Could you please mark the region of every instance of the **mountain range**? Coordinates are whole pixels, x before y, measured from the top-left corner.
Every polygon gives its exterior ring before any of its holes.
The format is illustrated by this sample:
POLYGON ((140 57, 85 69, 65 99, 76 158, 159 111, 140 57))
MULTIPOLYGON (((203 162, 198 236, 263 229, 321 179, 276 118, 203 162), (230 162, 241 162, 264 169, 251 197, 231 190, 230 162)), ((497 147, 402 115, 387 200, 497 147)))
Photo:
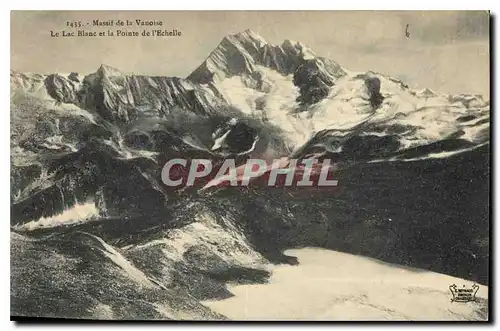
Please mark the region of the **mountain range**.
MULTIPOLYGON (((316 246, 370 257, 390 263, 437 272, 487 284, 489 253, 489 164, 490 102, 479 95, 441 93, 428 89, 414 90, 408 82, 373 71, 355 72, 319 55, 302 43, 286 39, 281 45, 272 45, 250 30, 224 37, 202 64, 186 78, 126 74, 104 63, 93 73, 23 73, 11 70, 11 307, 12 315, 90 318, 148 319, 181 318, 225 319, 200 303, 205 300, 232 296, 225 285, 229 280, 244 284, 266 281, 270 276, 271 264, 297 264, 297 259, 283 254, 284 249, 316 246), (161 167, 170 159, 178 157, 220 160, 234 156, 240 163, 250 157, 285 157, 329 158, 338 163, 339 191, 333 195, 316 193, 295 198, 283 191, 259 189, 244 191, 232 187, 206 195, 195 191, 180 194, 161 183, 161 167)), ((468 319, 484 319, 485 298, 479 305, 459 316, 468 319)), ((447 295, 448 288, 430 289, 447 295)))

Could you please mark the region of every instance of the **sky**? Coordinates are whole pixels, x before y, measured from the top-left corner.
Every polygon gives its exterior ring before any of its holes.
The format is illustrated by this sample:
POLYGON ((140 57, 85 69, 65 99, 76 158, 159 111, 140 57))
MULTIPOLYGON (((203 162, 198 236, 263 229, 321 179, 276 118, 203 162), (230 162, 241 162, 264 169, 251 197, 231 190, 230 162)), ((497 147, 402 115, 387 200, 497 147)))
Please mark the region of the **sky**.
MULTIPOLYGON (((318 55, 335 61, 345 68, 355 71, 372 70, 400 78, 412 88, 421 89, 427 87, 440 92, 482 94, 489 99, 489 13, 485 11, 405 11, 216 11, 11 11, 11 69, 23 72, 51 73, 56 72, 95 72, 102 63, 112 66, 129 73, 185 77, 203 62, 224 36, 250 29, 272 44, 280 44, 286 39, 301 41, 308 46, 318 55), (66 26, 66 21, 91 22, 95 19, 112 20, 161 20, 164 24, 160 29, 176 29, 183 34, 179 37, 50 37, 50 31, 71 31, 66 26), (404 35, 408 24, 410 37, 404 35)), ((87 31, 105 31, 109 28, 88 27, 87 31)), ((143 28, 132 27, 128 31, 139 31, 143 28)))

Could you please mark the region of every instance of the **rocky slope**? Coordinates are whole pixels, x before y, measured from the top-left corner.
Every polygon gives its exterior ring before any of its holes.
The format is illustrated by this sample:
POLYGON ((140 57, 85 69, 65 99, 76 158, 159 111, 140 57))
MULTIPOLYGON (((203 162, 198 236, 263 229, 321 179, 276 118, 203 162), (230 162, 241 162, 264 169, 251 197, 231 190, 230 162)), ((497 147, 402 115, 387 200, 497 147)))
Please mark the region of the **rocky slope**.
MULTIPOLYGON (((11 71, 11 290, 13 315, 129 319, 225 319, 199 302, 232 296, 226 287, 228 280, 241 283, 266 282, 275 264, 297 264, 297 260, 282 253, 286 248, 315 246, 368 256, 399 265, 425 269, 487 284, 489 249, 489 142, 490 102, 477 95, 451 95, 428 90, 416 91, 400 80, 375 72, 355 73, 321 57, 300 42, 286 41, 281 45, 271 45, 250 30, 226 37, 188 78, 132 76, 104 64, 92 74, 30 74, 11 71), (283 157, 331 158, 338 163, 339 190, 332 193, 303 191, 299 194, 257 187, 251 190, 227 189, 200 194, 196 190, 181 193, 161 183, 161 169, 167 160, 178 157, 223 160, 231 156, 242 162, 249 157, 283 157)), ((463 316, 484 316, 485 300, 477 313, 463 316)))

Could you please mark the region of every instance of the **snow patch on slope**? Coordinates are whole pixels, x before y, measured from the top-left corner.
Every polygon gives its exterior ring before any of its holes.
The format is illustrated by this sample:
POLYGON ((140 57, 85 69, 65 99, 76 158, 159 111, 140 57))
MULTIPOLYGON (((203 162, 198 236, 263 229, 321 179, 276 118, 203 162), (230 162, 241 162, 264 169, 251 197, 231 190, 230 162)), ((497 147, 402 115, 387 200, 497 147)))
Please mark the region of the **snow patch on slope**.
POLYGON ((13 230, 24 231, 30 231, 45 228, 51 228, 61 226, 78 224, 90 221, 99 217, 99 209, 96 207, 94 202, 78 203, 70 208, 65 210, 61 213, 50 217, 42 217, 39 219, 20 225, 13 226, 13 230))
POLYGON ((351 133, 360 134, 386 135, 397 132, 402 149, 431 143, 458 134, 463 138, 477 144, 483 142, 489 123, 483 123, 477 126, 468 122, 460 123, 457 118, 471 114, 489 119, 489 103, 484 101, 481 97, 465 95, 453 96, 427 91, 419 93, 412 90, 399 80, 374 73, 350 73, 336 80, 327 97, 306 109, 297 104, 298 90, 293 84, 293 75, 285 76, 271 69, 256 65, 255 70, 260 76, 262 83, 260 87, 249 86, 243 78, 239 76, 228 78, 214 84, 228 102, 241 110, 246 114, 270 123, 282 129, 287 142, 292 149, 301 146, 321 130, 333 130, 332 135, 345 136, 351 133), (363 78, 366 74, 379 78, 381 82, 381 93, 384 99, 380 107, 374 109, 370 102, 370 95, 363 78), (379 127, 386 128, 379 132, 369 130, 379 127))
POLYGON ((224 300, 203 302, 206 306, 234 320, 389 320, 393 321, 414 320, 487 320, 488 287, 480 285, 477 295, 478 302, 458 303, 451 302, 452 295, 448 287, 453 284, 470 287, 474 284, 469 281, 429 271, 407 268, 360 256, 314 248, 286 250, 285 254, 299 257, 298 266, 281 265, 274 268, 269 284, 229 286, 234 296, 224 300))
POLYGON ((220 220, 224 225, 219 224, 212 213, 208 212, 202 212, 197 215, 194 222, 180 228, 168 230, 165 234, 164 238, 152 241, 142 245, 135 246, 130 250, 141 250, 145 248, 150 248, 154 246, 160 246, 163 253, 170 261, 180 261, 184 259, 184 254, 191 248, 198 247, 209 253, 218 257, 229 264, 248 267, 262 267, 267 261, 260 254, 253 250, 241 231, 234 226, 235 222, 220 216, 220 220))

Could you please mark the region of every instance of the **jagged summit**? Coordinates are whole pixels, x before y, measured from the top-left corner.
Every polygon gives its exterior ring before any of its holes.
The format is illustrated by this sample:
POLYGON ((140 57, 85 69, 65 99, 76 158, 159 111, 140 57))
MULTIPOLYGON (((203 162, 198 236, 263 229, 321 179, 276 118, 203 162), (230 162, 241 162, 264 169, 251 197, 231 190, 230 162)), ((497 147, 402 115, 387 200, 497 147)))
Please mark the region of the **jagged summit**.
POLYGON ((424 97, 434 97, 438 94, 432 90, 428 88, 425 88, 419 92, 418 93, 419 96, 424 97))
MULTIPOLYGON (((302 43, 287 39, 280 45, 273 45, 269 43, 262 37, 248 29, 242 32, 224 37, 216 48, 210 54, 206 59, 187 79, 197 83, 204 84, 223 80, 224 78, 239 75, 246 75, 251 77, 255 72, 256 66, 263 66, 274 70, 284 75, 293 74, 298 67, 308 61, 312 61, 319 62, 319 66, 322 66, 323 59, 317 57, 315 53, 308 47, 302 43)), ((333 69, 331 64, 326 67, 334 71, 328 73, 328 76, 340 76, 344 73, 336 63, 333 69)))
POLYGON ((244 42, 253 43, 261 46, 269 43, 264 39, 264 38, 253 31, 249 29, 247 29, 242 32, 241 32, 231 35, 226 36, 222 39, 234 40, 238 40, 239 42, 246 43, 244 42))
POLYGON ((108 76, 121 76, 123 73, 118 69, 109 65, 105 64, 101 64, 97 71, 98 74, 108 76))

